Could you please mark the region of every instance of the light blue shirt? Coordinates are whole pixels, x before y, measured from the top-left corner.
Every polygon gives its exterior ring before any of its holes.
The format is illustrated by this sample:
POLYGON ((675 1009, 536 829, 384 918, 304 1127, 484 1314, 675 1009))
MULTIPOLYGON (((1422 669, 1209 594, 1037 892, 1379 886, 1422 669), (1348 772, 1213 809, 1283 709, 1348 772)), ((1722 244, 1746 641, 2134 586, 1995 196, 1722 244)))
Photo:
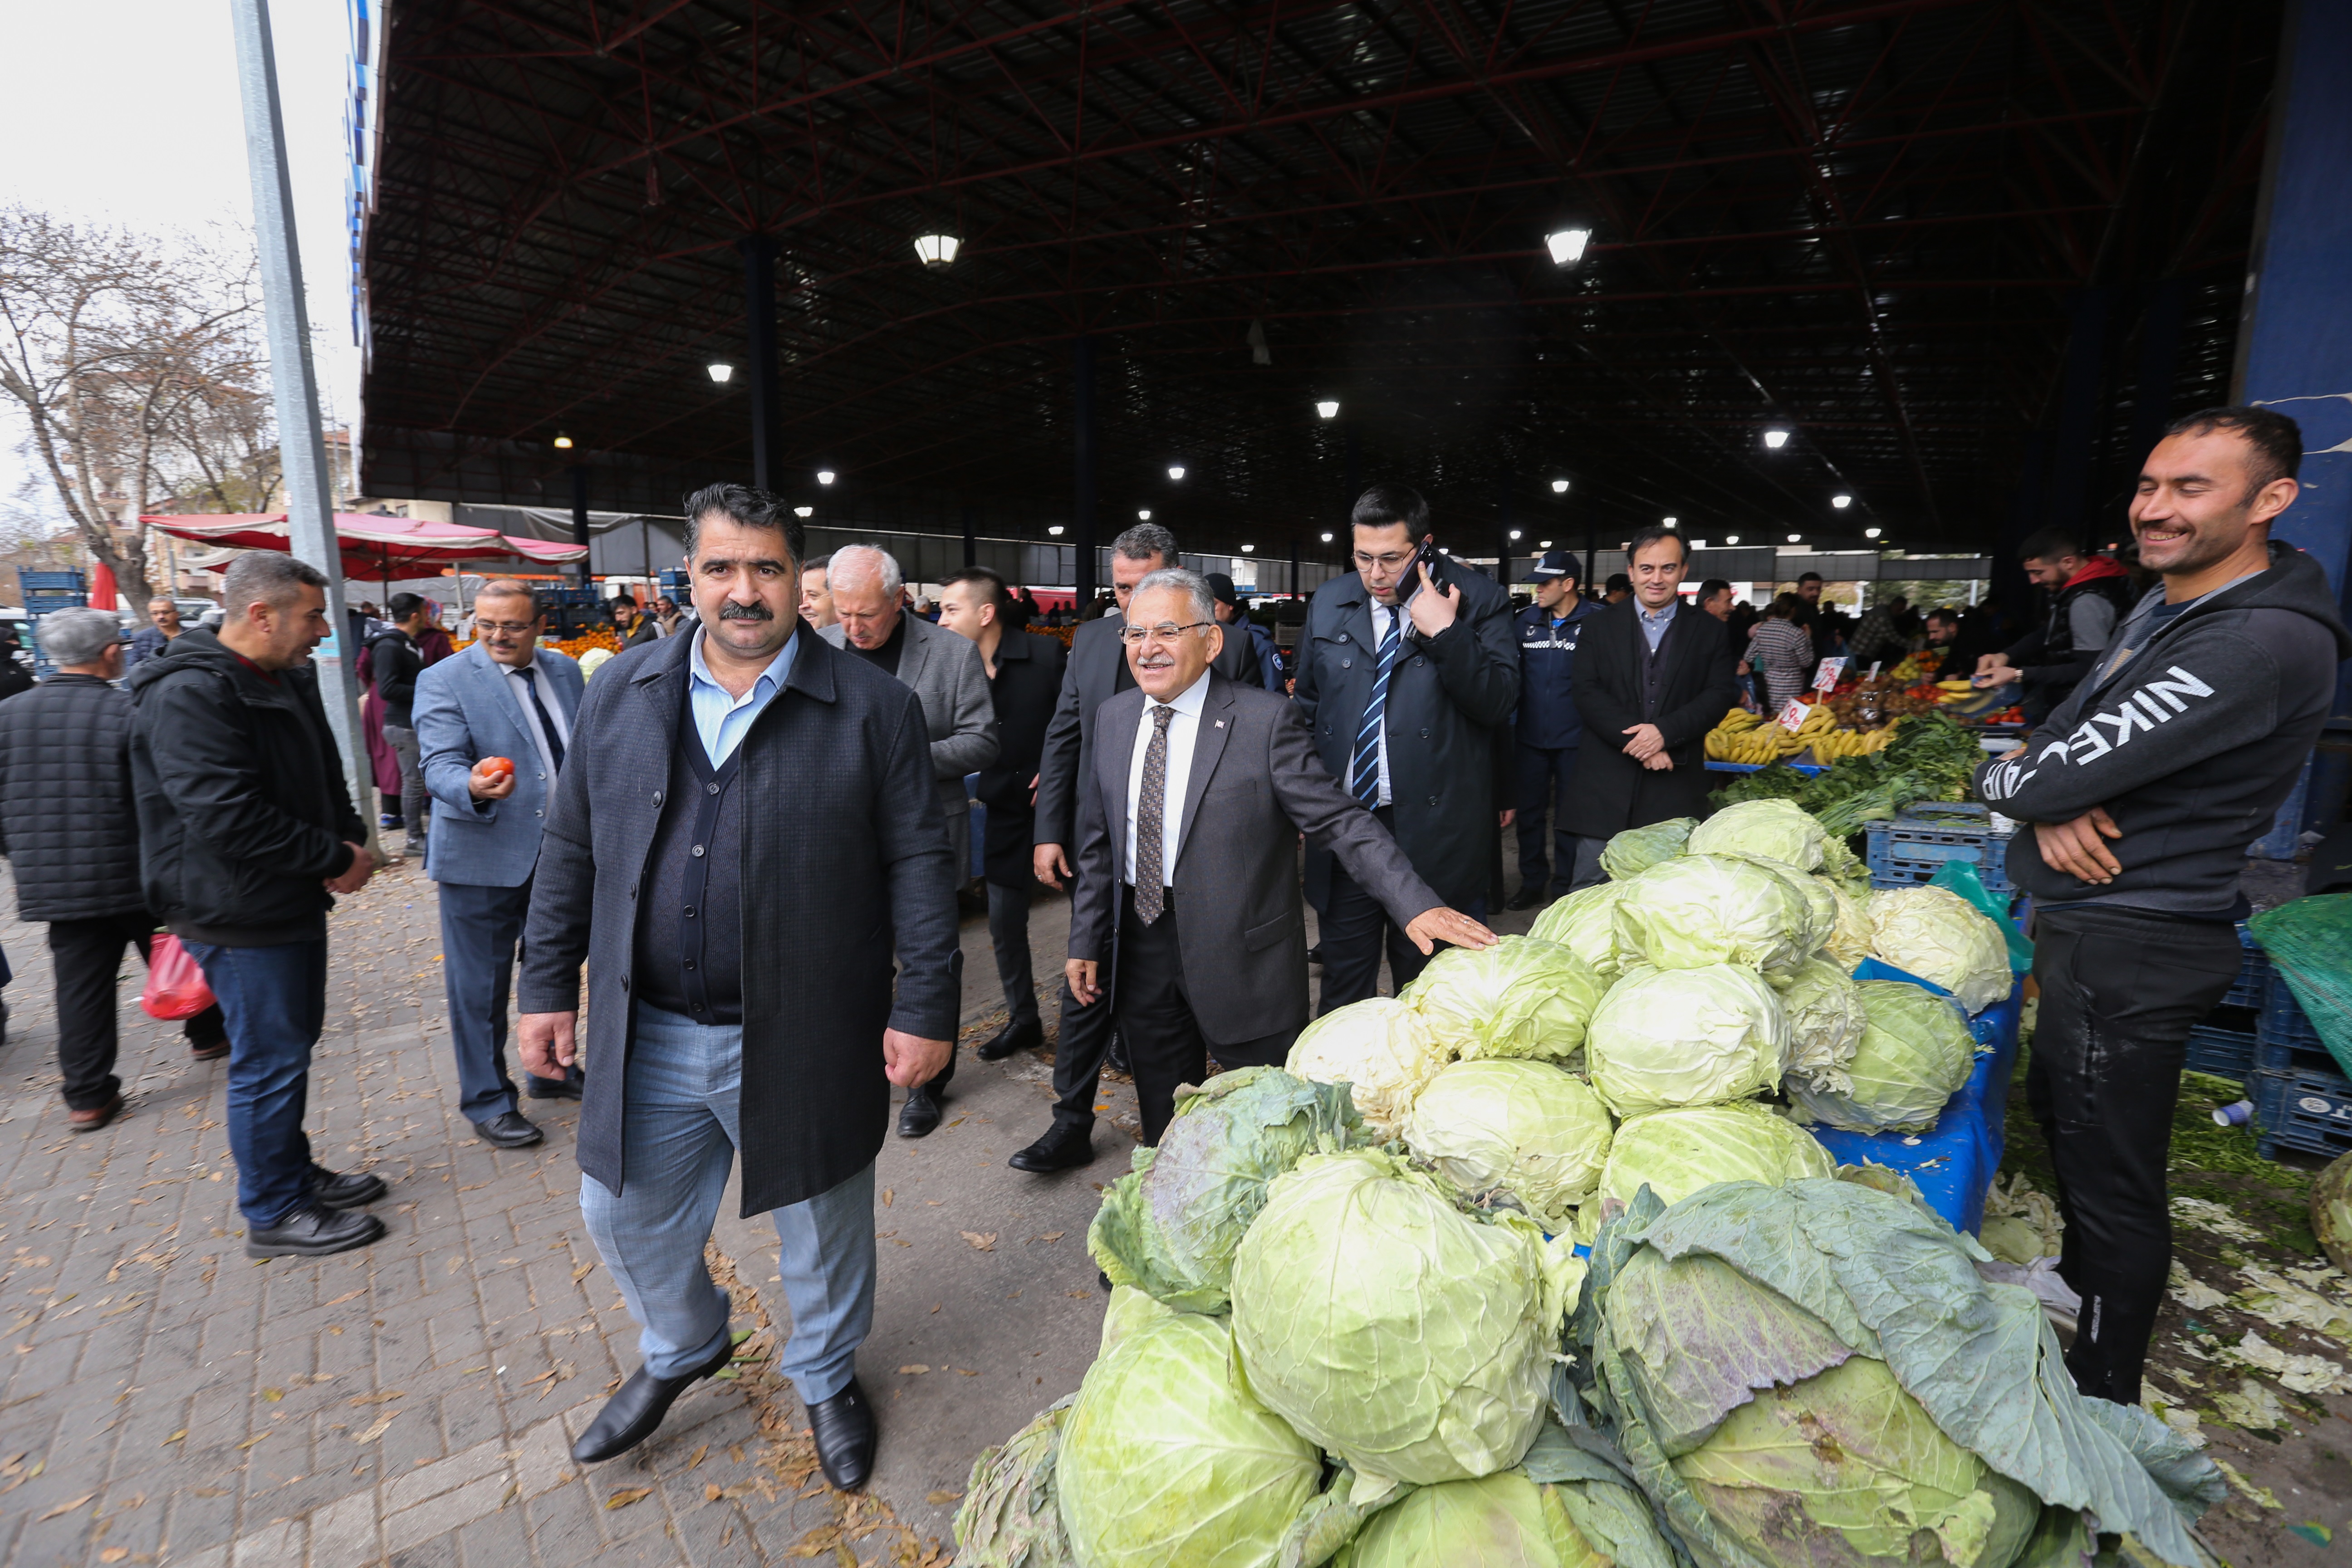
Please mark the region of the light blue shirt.
POLYGON ((1656 652, 1666 630, 1679 605, 1679 595, 1654 613, 1637 605, 1637 612, 1648 647, 1653 654, 1656 652))
POLYGON ((704 657, 705 629, 697 627, 689 655, 689 693, 692 716, 705 752, 714 766, 726 762, 762 710, 784 686, 796 653, 797 633, 792 637, 740 699, 731 696, 711 675, 704 657))

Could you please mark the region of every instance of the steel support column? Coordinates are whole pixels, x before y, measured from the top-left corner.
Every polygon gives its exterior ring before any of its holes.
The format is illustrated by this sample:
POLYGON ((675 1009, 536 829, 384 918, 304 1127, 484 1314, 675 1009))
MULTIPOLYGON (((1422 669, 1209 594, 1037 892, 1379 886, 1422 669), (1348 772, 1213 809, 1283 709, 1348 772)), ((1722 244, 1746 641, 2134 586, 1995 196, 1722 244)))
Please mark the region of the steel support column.
MULTIPOLYGON (((572 542, 584 552, 591 552, 591 539, 589 510, 589 474, 585 463, 574 463, 570 469, 572 542)), ((578 565, 579 586, 585 588, 591 585, 593 560, 591 552, 583 555, 578 565)))
POLYGON ((2058 402, 2049 489, 2041 524, 2078 531, 2085 536, 2107 521, 2085 515, 2103 411, 2102 395, 2112 291, 2103 287, 2085 287, 2075 293, 2069 304, 2070 329, 2058 402))
POLYGON ((379 853, 372 799, 373 776, 362 740, 352 665, 359 650, 343 647, 348 623, 340 551, 334 529, 334 503, 320 422, 268 0, 232 0, 231 8, 263 290, 274 402, 292 554, 323 573, 331 636, 311 655, 326 713, 343 764, 345 787, 367 828, 367 847, 379 853))
POLYGON ((774 489, 781 454, 779 376, 774 273, 776 248, 774 240, 767 235, 751 235, 740 240, 745 280, 747 365, 751 405, 753 485, 763 489, 774 489))
MULTIPOLYGON (((2188 287, 2185 279, 2160 279, 2147 289, 2140 331, 2130 438, 2124 458, 2134 477, 2170 419, 2173 390, 2177 382, 2188 287)), ((2127 518, 2111 520, 2116 530, 2128 528, 2127 518)))
POLYGON ((979 510, 976 505, 968 501, 961 506, 962 543, 962 563, 968 567, 978 565, 978 535, 979 510))
POLYGON ((1095 388, 1095 342, 1082 333, 1073 340, 1074 481, 1071 532, 1075 550, 1076 611, 1081 618, 1090 613, 1097 589, 1097 434, 1095 388))

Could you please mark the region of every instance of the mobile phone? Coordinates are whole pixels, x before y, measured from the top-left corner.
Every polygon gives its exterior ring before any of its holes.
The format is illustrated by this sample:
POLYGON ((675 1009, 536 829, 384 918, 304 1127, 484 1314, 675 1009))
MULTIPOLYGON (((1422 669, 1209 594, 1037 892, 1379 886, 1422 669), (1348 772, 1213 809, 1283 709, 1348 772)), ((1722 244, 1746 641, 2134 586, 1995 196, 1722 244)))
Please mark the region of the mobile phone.
POLYGON ((1434 588, 1438 582, 1438 569, 1440 555, 1433 542, 1433 534, 1425 534, 1416 550, 1412 567, 1413 578, 1410 584, 1400 583, 1399 603, 1406 603, 1424 586, 1434 588))

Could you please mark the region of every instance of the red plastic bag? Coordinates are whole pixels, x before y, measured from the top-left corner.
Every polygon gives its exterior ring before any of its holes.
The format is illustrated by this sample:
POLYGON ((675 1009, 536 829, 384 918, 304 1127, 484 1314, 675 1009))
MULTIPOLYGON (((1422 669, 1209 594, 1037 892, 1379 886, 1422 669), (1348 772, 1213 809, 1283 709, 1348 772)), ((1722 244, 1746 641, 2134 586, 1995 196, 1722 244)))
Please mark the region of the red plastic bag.
POLYGON ((166 934, 155 938, 151 944, 148 974, 141 1000, 142 1010, 158 1020, 177 1021, 191 1018, 215 1005, 215 999, 199 965, 176 937, 166 934))

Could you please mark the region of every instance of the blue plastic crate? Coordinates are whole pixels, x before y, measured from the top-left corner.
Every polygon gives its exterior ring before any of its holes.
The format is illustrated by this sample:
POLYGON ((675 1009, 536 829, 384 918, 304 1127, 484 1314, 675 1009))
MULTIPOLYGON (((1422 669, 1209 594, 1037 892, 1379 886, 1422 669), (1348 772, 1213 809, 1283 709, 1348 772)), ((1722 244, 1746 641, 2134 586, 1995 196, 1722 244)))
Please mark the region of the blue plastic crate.
POLYGON ((2265 1158, 2273 1157, 2277 1149, 2287 1148, 2332 1157, 2352 1151, 2352 1086, 2340 1074, 2300 1071, 2280 1072, 2258 1070, 2246 1081, 2259 1133, 2258 1151, 2265 1158))
POLYGON ((29 571, 18 569, 20 588, 28 595, 36 593, 60 593, 79 595, 86 592, 86 583, 83 574, 78 571, 29 571))
POLYGON ((2273 971, 2266 954, 2242 921, 2236 927, 2244 957, 2239 977, 2223 998, 2223 1005, 2260 1008, 2265 1005, 2267 983, 2273 971))
POLYGON ((2284 978, 2274 972, 2267 978, 2259 1031, 2266 1043, 2325 1051, 2326 1047, 2284 978))
POLYGON ((2242 1083, 2254 1068, 2258 1039, 2253 1033, 2202 1025, 2190 1029, 2184 1068, 2242 1083))
POLYGON ((2017 891, 2006 870, 2006 857, 2014 828, 1993 828, 1988 806, 1977 802, 1924 804, 1891 821, 1868 824, 1866 861, 1874 888, 1898 888, 1927 883, 1952 858, 1973 862, 1987 890, 1999 896, 2017 891))

